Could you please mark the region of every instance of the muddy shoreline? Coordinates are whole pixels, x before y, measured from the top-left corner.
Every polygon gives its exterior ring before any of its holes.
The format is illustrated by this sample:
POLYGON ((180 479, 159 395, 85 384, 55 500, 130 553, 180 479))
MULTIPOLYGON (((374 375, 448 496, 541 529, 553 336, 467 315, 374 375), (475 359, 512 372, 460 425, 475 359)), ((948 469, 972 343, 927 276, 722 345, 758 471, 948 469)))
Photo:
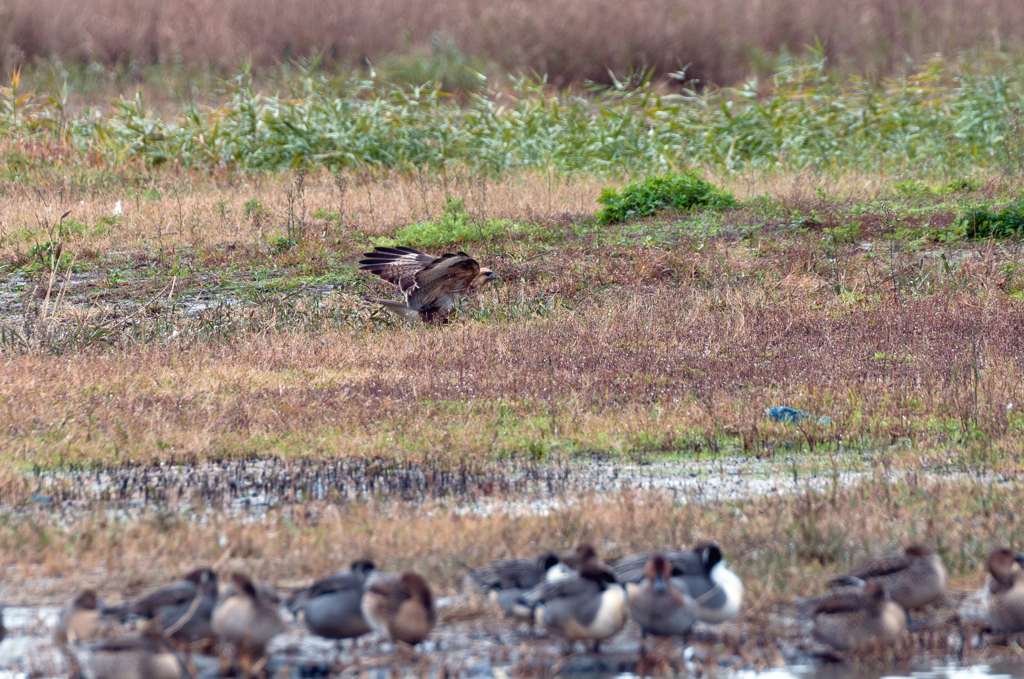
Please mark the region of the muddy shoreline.
MULTIPOLYGON (((267 460, 36 474, 27 478, 22 501, 7 506, 5 511, 59 522, 91 512, 133 520, 163 511, 201 522, 217 517, 253 523, 275 509, 303 506, 321 508, 332 503, 369 502, 429 505, 435 511, 505 516, 544 514, 572 503, 585 495, 614 498, 616 493, 636 489, 672 495, 674 502, 698 504, 848 487, 870 475, 870 457, 848 456, 843 462, 844 471, 799 469, 795 464, 739 457, 632 465, 590 460, 559 466, 507 464, 504 468, 458 468, 375 461, 267 460)), ((879 668, 921 669, 943 664, 968 665, 1000 659, 1016 660, 1019 648, 981 635, 980 604, 971 592, 951 592, 945 603, 917 616, 903 646, 873 655, 837 656, 809 638, 807 623, 797 618, 795 608, 768 589, 756 598, 749 597, 739 618, 721 625, 698 624, 688 645, 674 639, 660 643, 646 658, 639 657, 639 629, 631 622, 596 655, 577 645, 576 654, 565 656, 561 642, 506 620, 494 606, 474 593, 442 591, 439 625, 417 654, 411 655, 369 639, 341 647, 308 634, 292 619, 288 632, 272 642, 270 667, 279 677, 388 676, 397 663, 407 673, 426 676, 610 676, 625 673, 670 673, 696 675, 796 666, 824 666, 837 661, 872 672, 879 668)), ((0 679, 21 671, 36 677, 61 676, 65 661, 49 642, 50 630, 70 586, 59 577, 2 586, 8 638, 0 644, 0 679)), ((956 479, 958 474, 888 473, 893 478, 925 483, 931 478, 956 479)), ((304 583, 276 582, 281 592, 304 583)))

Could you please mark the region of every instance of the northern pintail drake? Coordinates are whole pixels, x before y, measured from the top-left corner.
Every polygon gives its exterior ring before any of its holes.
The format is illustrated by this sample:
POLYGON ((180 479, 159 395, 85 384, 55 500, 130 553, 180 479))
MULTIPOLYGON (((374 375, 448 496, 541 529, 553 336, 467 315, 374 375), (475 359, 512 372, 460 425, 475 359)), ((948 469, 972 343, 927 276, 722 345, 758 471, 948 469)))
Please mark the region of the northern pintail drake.
POLYGON ((368 577, 376 571, 373 561, 363 559, 354 561, 348 570, 333 574, 291 594, 285 601, 286 608, 294 614, 302 618, 309 631, 319 636, 332 639, 356 638, 369 632, 370 628, 362 615, 361 604, 368 577))
POLYGON ((279 600, 265 587, 257 586, 244 574, 236 572, 232 576, 232 582, 220 598, 212 613, 212 629, 219 639, 235 647, 246 671, 245 664, 260 657, 269 641, 275 636, 286 630, 278 612, 279 600))
MULTIPOLYGON (((721 623, 734 617, 740 611, 744 589, 742 581, 725 563, 720 547, 712 543, 703 543, 690 550, 664 552, 664 556, 671 565, 673 582, 680 590, 687 591, 697 604, 700 620, 710 623, 721 623)), ((614 563, 612 567, 618 581, 628 583, 640 583, 645 577, 645 566, 651 555, 646 553, 626 556, 614 563)))
POLYGON ((662 554, 655 554, 649 558, 645 567, 645 578, 641 584, 627 583, 626 589, 630 614, 640 627, 643 635, 651 634, 659 637, 687 636, 695 622, 699 619, 699 611, 695 600, 672 582, 672 565, 662 554))
POLYGON ((437 617, 433 594, 429 586, 422 576, 412 571, 399 575, 384 576, 375 580, 364 593, 362 603, 363 617, 372 629, 392 641, 415 645, 424 640, 435 625, 437 617))
POLYGON ((594 651, 598 653, 600 642, 619 632, 624 624, 627 616, 626 592, 616 579, 612 571, 598 562, 591 561, 583 565, 576 576, 539 585, 525 595, 524 600, 535 612, 537 622, 553 633, 569 641, 593 642, 594 651))
POLYGON ((861 648, 876 643, 893 643, 906 631, 906 615, 903 608, 891 599, 884 585, 878 582, 868 582, 862 587, 843 587, 818 600, 812 614, 814 623, 813 634, 816 639, 841 651, 861 648))
POLYGON ((82 674, 87 679, 179 679, 183 676, 182 667, 158 624, 148 626, 139 636, 125 637, 109 639, 94 647, 90 656, 83 667, 82 674))
POLYGON ((129 605, 127 612, 150 620, 159 616, 163 627, 168 630, 173 629, 172 637, 192 642, 204 639, 209 639, 215 636, 211 622, 212 614, 218 600, 218 579, 216 573, 208 568, 199 568, 190 572, 182 579, 140 597, 129 605), (188 614, 192 611, 187 619, 178 624, 182 617, 188 614))
POLYGON ((66 605, 61 612, 57 625, 54 630, 54 644, 60 648, 66 650, 70 644, 97 639, 100 631, 100 619, 101 613, 98 598, 95 591, 91 589, 86 589, 81 591, 77 597, 66 605))
POLYGON ((1024 562, 1024 555, 1002 547, 991 553, 988 559, 990 577, 985 589, 985 617, 993 632, 1007 634, 1024 632, 1024 571, 1021 566, 1024 562))
POLYGON ((551 582, 574 575, 574 571, 563 564, 561 559, 551 551, 534 558, 510 559, 495 562, 474 570, 467 575, 466 579, 468 586, 484 590, 492 600, 496 601, 506 617, 514 617, 533 622, 532 610, 522 603, 521 598, 527 591, 544 582, 551 582))
POLYGON ((829 585, 840 585, 855 586, 865 583, 875 582, 884 585, 891 599, 908 611, 920 608, 943 597, 948 583, 948 575, 940 557, 933 551, 919 544, 907 546, 903 554, 892 555, 866 562, 844 575, 832 579, 829 585))

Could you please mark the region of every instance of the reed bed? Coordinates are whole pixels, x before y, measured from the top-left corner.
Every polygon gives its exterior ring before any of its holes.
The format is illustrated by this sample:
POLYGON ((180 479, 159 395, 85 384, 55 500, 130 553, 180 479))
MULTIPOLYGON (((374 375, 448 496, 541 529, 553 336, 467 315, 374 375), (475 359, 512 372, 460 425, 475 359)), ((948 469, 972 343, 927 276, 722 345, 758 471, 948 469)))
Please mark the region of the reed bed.
POLYGON ((398 86, 353 76, 331 81, 316 69, 316 61, 289 69, 277 93, 261 93, 245 71, 231 82, 226 103, 206 108, 185 102, 183 115, 168 117, 153 113, 141 96, 117 100, 111 116, 72 115, 59 96, 23 94, 16 86, 0 93, 0 133, 7 139, 3 151, 9 173, 18 173, 41 163, 75 167, 103 164, 158 166, 205 169, 272 170, 302 166, 360 173, 449 174, 464 170, 485 179, 524 171, 617 177, 696 166, 716 173, 745 172, 881 173, 920 177, 953 176, 981 168, 1016 174, 1024 157, 1021 112, 1020 64, 1008 60, 977 68, 935 57, 909 75, 875 84, 861 79, 838 79, 828 71, 821 51, 776 73, 767 94, 755 80, 736 88, 671 92, 647 79, 587 96, 570 92, 556 93, 539 81, 523 77, 510 89, 481 92, 457 102, 438 89, 398 86))

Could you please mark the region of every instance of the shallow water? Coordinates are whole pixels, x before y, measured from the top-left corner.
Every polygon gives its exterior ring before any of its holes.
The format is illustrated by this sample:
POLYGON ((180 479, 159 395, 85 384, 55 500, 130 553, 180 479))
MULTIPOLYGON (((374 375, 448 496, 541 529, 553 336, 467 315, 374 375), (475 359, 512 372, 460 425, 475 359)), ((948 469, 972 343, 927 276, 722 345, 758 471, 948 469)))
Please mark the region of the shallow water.
MULTIPOLYGON (((438 599, 441 622, 415 656, 396 651, 391 645, 365 636, 356 646, 350 640, 340 644, 310 635, 293 619, 287 632, 276 638, 268 648, 272 660, 268 665, 278 679, 306 679, 314 677, 365 677, 374 679, 412 674, 427 677, 453 677, 570 676, 591 679, 633 679, 638 671, 639 629, 632 623, 603 645, 601 655, 580 652, 570 657, 563 657, 561 643, 499 618, 493 611, 477 608, 466 598, 459 596, 438 599)), ((743 634, 743 624, 730 622, 715 627, 698 622, 693 642, 685 648, 679 643, 667 640, 660 646, 648 647, 654 657, 666 658, 681 673, 696 676, 721 676, 739 679, 881 679, 912 677, 919 679, 1024 679, 1024 663, 950 665, 947 661, 921 654, 914 656, 910 667, 887 671, 869 670, 838 664, 823 664, 791 641, 802 636, 797 626, 794 636, 780 636, 781 659, 788 665, 760 672, 735 667, 751 667, 758 659, 738 656, 724 649, 723 640, 743 634)), ((7 607, 2 615, 9 634, 0 644, 0 679, 54 679, 67 676, 66 661, 49 640, 60 611, 56 606, 7 607)), ((195 662, 200 671, 193 679, 217 679, 217 660, 204 656, 195 662)), ((772 624, 791 628, 793 623, 777 617, 772 624)), ((88 658, 88 646, 79 649, 80 660, 88 658)), ((283 618, 291 618, 282 608, 283 618)))
POLYGON ((908 677, 915 679, 1024 679, 1024 660, 1020 663, 1006 663, 980 664, 962 666, 938 664, 926 670, 906 671, 872 671, 840 664, 810 665, 796 665, 770 669, 762 672, 739 671, 732 674, 737 679, 817 679, 891 679, 908 677))
MULTIPOLYGON (((356 500, 442 501, 454 512, 487 515, 514 512, 542 514, 571 505, 579 496, 615 494, 624 490, 650 490, 672 494, 678 502, 705 502, 854 485, 870 473, 870 456, 849 455, 842 462, 844 470, 794 473, 792 461, 738 457, 643 464, 581 459, 561 464, 537 464, 515 461, 448 466, 378 459, 260 459, 178 464, 172 461, 157 467, 115 467, 97 471, 64 471, 27 474, 20 489, 0 490, 0 509, 33 508, 56 512, 103 508, 135 512, 154 509, 196 516, 213 510, 258 518, 271 508, 306 502, 344 502, 356 500)), ((956 473, 893 472, 888 477, 913 475, 917 482, 940 476, 948 480, 956 473)))

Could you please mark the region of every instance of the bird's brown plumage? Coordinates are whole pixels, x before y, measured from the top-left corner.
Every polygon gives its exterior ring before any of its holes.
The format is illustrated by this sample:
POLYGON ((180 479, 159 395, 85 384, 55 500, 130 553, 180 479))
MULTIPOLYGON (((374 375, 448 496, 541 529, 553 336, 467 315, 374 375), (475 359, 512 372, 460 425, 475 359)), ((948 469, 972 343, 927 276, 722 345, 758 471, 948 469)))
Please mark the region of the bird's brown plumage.
POLYGON ((499 278, 492 270, 480 267, 479 263, 464 252, 446 253, 436 258, 409 247, 377 247, 371 252, 366 253, 360 263, 360 270, 368 271, 397 286, 405 296, 405 303, 387 300, 374 300, 399 315, 410 320, 417 319, 427 322, 444 322, 460 298, 477 296, 487 283, 499 278))
POLYGON ((993 630, 998 633, 1018 633, 1024 630, 1024 570, 1020 569, 1024 561, 1024 556, 1006 548, 1001 548, 994 551, 988 558, 988 564, 991 576, 984 597, 986 604, 985 616, 993 630))
POLYGON ((436 622, 437 614, 432 591, 421 575, 408 571, 400 576, 385 576, 375 581, 364 593, 361 605, 363 616, 371 628, 383 634, 393 641, 400 641, 414 645, 426 638, 436 622))

